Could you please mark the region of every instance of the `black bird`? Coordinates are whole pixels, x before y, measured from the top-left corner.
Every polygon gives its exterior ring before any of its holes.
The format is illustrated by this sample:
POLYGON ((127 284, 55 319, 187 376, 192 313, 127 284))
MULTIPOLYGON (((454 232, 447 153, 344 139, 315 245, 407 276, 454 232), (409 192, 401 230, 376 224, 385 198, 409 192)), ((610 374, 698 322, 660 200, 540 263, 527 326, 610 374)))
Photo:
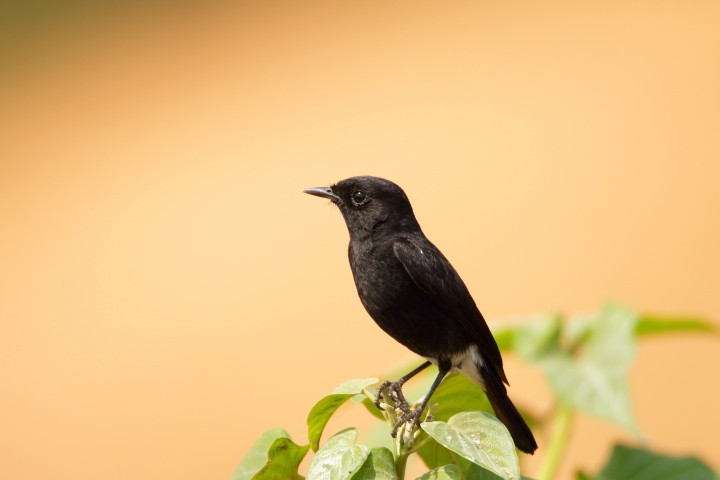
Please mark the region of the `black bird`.
POLYGON ((388 387, 403 401, 401 386, 410 378, 432 364, 437 365, 439 372, 428 394, 417 409, 407 411, 393 431, 394 436, 399 426, 406 421, 418 421, 432 394, 449 371, 460 371, 483 388, 497 416, 507 427, 518 449, 531 455, 538 447, 529 428, 509 398, 504 383, 508 383, 500 352, 488 326, 463 281, 447 259, 424 235, 416 219, 407 196, 398 185, 379 177, 361 176, 343 180, 332 186, 306 189, 305 193, 330 199, 341 211, 350 234, 349 253, 350 265, 360 299, 368 313, 383 330, 399 342, 428 361, 396 382, 384 382, 377 397, 388 387))

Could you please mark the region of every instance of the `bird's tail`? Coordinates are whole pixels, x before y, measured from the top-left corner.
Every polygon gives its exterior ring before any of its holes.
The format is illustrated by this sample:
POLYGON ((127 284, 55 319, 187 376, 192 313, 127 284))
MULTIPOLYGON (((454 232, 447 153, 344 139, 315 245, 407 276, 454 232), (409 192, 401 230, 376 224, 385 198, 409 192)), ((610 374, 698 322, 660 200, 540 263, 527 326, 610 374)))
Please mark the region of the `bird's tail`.
POLYGON ((496 416, 507 428, 517 448, 522 451, 529 454, 533 454, 537 447, 536 441, 530 429, 508 396, 506 389, 502 382, 495 373, 489 370, 486 365, 479 365, 480 375, 484 383, 484 390, 492 406, 496 416))

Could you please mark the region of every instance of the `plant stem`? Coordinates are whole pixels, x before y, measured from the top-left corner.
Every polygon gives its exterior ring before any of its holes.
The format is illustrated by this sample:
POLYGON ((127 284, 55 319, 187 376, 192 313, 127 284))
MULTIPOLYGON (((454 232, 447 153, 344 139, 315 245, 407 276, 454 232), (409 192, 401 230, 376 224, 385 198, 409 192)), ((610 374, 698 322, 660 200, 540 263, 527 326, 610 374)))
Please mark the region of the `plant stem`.
POLYGON ((404 480, 406 467, 407 464, 408 454, 401 454, 396 457, 395 462, 395 466, 397 475, 399 480, 404 480))
POLYGON ((553 421, 553 431, 552 436, 547 453, 541 465, 540 472, 538 476, 538 480, 552 480, 556 478, 557 472, 568 442, 570 438, 571 428, 575 413, 573 409, 561 402, 557 407, 553 421))

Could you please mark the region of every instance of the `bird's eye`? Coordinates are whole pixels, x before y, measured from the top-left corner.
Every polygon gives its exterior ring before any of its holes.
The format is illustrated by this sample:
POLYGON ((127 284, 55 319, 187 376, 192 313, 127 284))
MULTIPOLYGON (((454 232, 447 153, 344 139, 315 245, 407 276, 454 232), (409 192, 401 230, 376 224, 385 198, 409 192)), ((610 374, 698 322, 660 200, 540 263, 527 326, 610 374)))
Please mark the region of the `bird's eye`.
POLYGON ((363 204, 367 199, 366 195, 363 191, 359 190, 355 190, 351 195, 351 199, 354 205, 358 206, 363 204))

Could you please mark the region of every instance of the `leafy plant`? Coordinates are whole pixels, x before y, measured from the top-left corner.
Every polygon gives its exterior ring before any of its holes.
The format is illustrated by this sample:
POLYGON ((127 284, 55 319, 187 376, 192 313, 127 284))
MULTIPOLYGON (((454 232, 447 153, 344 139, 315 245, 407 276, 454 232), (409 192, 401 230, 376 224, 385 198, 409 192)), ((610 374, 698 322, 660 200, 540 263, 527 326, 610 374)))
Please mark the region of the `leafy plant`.
MULTIPOLYGON (((368 412, 394 426, 403 413, 392 398, 382 394, 379 409, 375 406, 377 378, 357 379, 344 383, 314 405, 307 418, 308 437, 306 446, 296 445, 282 429, 269 430, 254 444, 233 475, 233 480, 260 480, 303 479, 298 472, 300 464, 311 449, 314 453, 306 474, 307 480, 404 480, 407 461, 411 455, 417 454, 429 470, 418 480, 521 480, 519 460, 513 442, 505 426, 491 414, 492 410, 482 390, 460 374, 451 374, 442 383, 433 396, 424 422, 420 426, 405 424, 400 427, 390 449, 383 446, 373 447, 357 444, 358 431, 354 428, 346 428, 321 442, 326 425, 334 413, 349 400, 364 405, 368 412)), ((571 438, 572 424, 577 414, 587 414, 614 422, 638 436, 640 432, 631 409, 628 370, 634 359, 637 339, 651 335, 686 332, 712 332, 711 325, 697 318, 643 316, 610 304, 597 313, 565 321, 559 314, 540 317, 530 322, 496 331, 495 335, 501 350, 509 351, 540 368, 556 398, 551 414, 543 421, 526 416, 533 427, 551 430, 550 438, 538 453, 544 456, 537 479, 553 480, 571 438)), ((718 479, 717 474, 699 460, 691 457, 675 458, 623 445, 616 445, 606 466, 596 475, 578 471, 577 480, 661 479, 665 480, 718 479)))

